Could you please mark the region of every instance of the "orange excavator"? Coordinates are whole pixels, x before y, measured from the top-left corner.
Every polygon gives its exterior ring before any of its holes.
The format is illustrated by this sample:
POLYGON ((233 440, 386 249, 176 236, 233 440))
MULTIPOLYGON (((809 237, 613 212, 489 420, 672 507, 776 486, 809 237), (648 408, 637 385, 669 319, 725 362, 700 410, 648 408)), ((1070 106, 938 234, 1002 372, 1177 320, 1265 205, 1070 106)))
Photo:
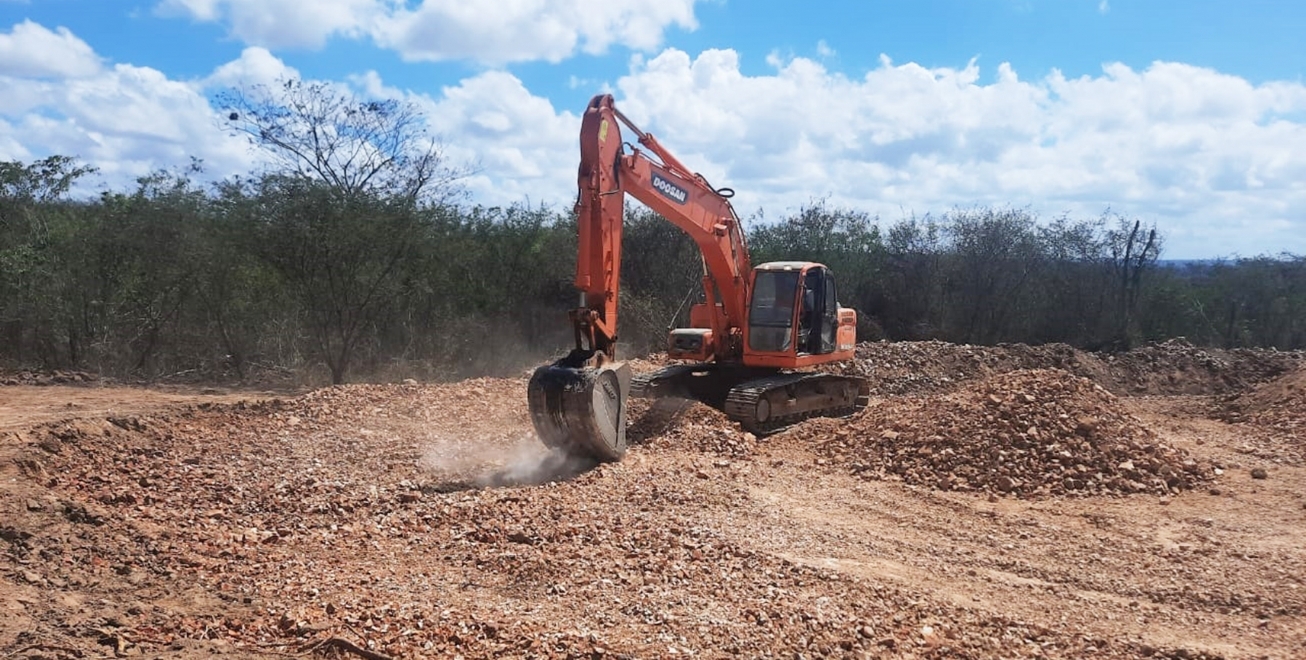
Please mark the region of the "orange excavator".
POLYGON ((630 397, 676 397, 697 400, 720 410, 750 432, 766 434, 812 416, 846 416, 865 406, 869 387, 863 379, 803 369, 854 357, 856 311, 838 306, 834 274, 822 264, 800 261, 771 262, 752 267, 741 224, 729 201, 734 191, 714 188, 624 116, 607 94, 593 97, 583 117, 580 134, 579 196, 577 203, 579 243, 575 285, 581 292, 579 307, 570 311, 576 346, 565 358, 535 370, 528 384, 528 401, 536 434, 550 447, 601 461, 618 461, 626 450, 627 403, 630 397), (670 331, 668 357, 681 362, 635 378, 628 364, 617 359, 618 304, 625 194, 629 194, 693 237, 704 262, 703 301, 690 307, 690 327, 670 331), (620 127, 627 127, 639 141, 627 154, 620 127))

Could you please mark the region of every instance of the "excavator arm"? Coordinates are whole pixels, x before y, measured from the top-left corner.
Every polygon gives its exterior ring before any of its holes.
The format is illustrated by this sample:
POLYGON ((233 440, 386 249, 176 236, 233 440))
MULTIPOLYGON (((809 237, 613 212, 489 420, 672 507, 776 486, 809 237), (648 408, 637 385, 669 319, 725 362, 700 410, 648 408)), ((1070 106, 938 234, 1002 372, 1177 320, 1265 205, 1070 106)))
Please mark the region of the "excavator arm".
POLYGON ((585 295, 580 309, 573 312, 579 348, 586 344, 615 360, 616 326, 624 199, 627 193, 677 226, 696 242, 705 264, 704 289, 708 310, 720 303, 720 312, 709 315, 713 336, 718 338, 717 355, 738 354, 739 332, 747 306, 751 267, 742 227, 728 199, 733 191, 712 189, 704 177, 689 170, 651 135, 639 129, 614 106, 611 95, 598 95, 589 103, 581 127, 581 162, 578 175, 579 193, 577 206, 580 240, 575 286, 585 295), (620 128, 624 125, 637 137, 638 146, 626 154, 620 128))
POLYGON ((705 267, 703 283, 709 344, 703 351, 719 357, 737 356, 742 349, 741 329, 747 308, 751 266, 742 228, 728 198, 732 191, 713 189, 703 177, 690 171, 650 134, 642 131, 617 110, 610 94, 593 97, 581 122, 577 209, 579 240, 575 285, 581 293, 580 305, 569 313, 575 336, 575 349, 562 360, 536 370, 527 389, 534 426, 545 444, 573 453, 589 455, 602 460, 617 460, 625 451, 625 414, 631 379, 629 367, 617 360, 618 307, 625 194, 630 194, 688 234, 700 249, 705 267), (633 133, 639 146, 626 153, 622 125, 633 133))

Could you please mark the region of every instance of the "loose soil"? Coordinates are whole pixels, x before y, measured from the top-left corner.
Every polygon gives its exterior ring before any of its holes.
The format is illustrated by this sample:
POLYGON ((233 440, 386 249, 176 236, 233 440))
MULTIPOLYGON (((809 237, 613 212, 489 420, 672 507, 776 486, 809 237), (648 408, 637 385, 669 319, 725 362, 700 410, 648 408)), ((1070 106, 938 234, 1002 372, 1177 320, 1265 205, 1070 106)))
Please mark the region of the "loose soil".
POLYGON ((813 421, 758 439, 702 405, 670 401, 632 403, 631 448, 623 462, 594 466, 552 455, 531 435, 523 378, 428 384, 336 386, 299 395, 118 387, 78 374, 76 381, 35 385, 36 375, 0 389, 0 658, 168 657, 464 657, 1306 658, 1306 466, 1302 466, 1302 355, 1269 351, 1215 351, 1172 342, 1109 357, 1056 346, 969 347, 926 342, 861 345, 856 363, 841 367, 870 377, 875 401, 852 419, 813 421))

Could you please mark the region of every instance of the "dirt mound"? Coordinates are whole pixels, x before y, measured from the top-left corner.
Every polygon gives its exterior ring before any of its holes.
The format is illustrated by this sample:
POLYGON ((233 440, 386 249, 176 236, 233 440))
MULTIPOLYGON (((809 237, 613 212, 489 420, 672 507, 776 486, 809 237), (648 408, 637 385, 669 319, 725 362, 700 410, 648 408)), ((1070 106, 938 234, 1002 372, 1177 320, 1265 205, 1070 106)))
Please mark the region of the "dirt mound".
POLYGON ((723 413, 701 403, 675 399, 661 399, 656 401, 632 400, 627 440, 633 445, 648 444, 653 451, 689 451, 710 453, 741 458, 751 456, 755 450, 757 440, 753 434, 743 431, 723 413))
MULTIPOLYGON (((953 394, 885 400, 855 419, 808 423, 810 438, 753 438, 706 406, 632 402, 632 449, 626 460, 541 480, 515 471, 549 454, 531 434, 522 378, 435 385, 347 385, 287 398, 185 408, 102 403, 67 412, 77 418, 45 426, 11 424, 0 431, 0 646, 5 658, 150 657, 359 657, 336 638, 378 657, 883 657, 887 658, 1182 657, 1290 657, 1299 644, 1303 597, 1288 585, 1306 575, 1296 524, 1301 508, 1287 478, 1255 483, 1223 477, 1237 497, 1181 497, 1164 508, 1129 499, 1063 499, 1040 503, 938 495, 939 465, 1024 479, 1033 466, 1058 478, 1108 484, 1103 455, 1132 462, 1145 490, 1179 459, 1119 409, 1113 396, 1062 372, 1015 372, 973 380, 953 394), (841 467, 857 462, 861 476, 874 476, 882 452, 884 477, 909 479, 886 468, 906 464, 927 488, 858 480, 841 467), (931 455, 907 455, 914 445, 931 448, 931 455), (1074 462, 1043 443, 1060 444, 1074 462)), ((39 388, 51 397, 88 388, 39 388)), ((949 478, 948 488, 991 488, 949 478)))
POLYGON ((39 386, 64 385, 95 382, 99 380, 98 376, 87 372, 79 371, 58 370, 47 372, 42 372, 26 370, 16 371, 8 371, 0 370, 0 386, 39 386))
POLYGON ((1029 497, 1058 494, 1095 495, 1149 492, 1169 495, 1211 478, 1210 468, 1157 441, 1155 434, 1124 410, 1115 396, 1088 380, 1059 370, 1021 370, 995 376, 949 394, 907 399, 891 399, 851 420, 818 420, 801 425, 790 434, 816 444, 867 478, 892 478, 944 490, 983 491, 1029 497))
POLYGON ((1241 390, 1275 377, 1306 362, 1301 351, 1282 352, 1271 349, 1199 349, 1181 338, 1144 346, 1124 353, 1113 354, 1085 352, 1065 344, 976 346, 935 341, 913 342, 860 342, 853 363, 828 367, 839 373, 862 376, 870 382, 873 394, 884 396, 948 392, 968 382, 1018 370, 1054 368, 1084 377, 1117 394, 1215 394, 1241 390))
POLYGON ((1246 426, 1249 432, 1241 451, 1281 462, 1300 465, 1306 462, 1306 367, 1302 367, 1276 379, 1262 384, 1243 394, 1225 398, 1215 403, 1215 416, 1225 421, 1246 426))
POLYGON ((903 342, 859 342, 854 363, 833 366, 832 370, 849 375, 858 375, 868 380, 873 394, 885 396, 939 392, 952 390, 966 382, 1021 369, 1057 368, 1096 379, 1105 379, 1100 362, 1096 357, 1064 344, 1033 346, 1021 344, 1003 344, 996 346, 978 346, 937 341, 903 342))
POLYGON ((1140 347, 1124 353, 1105 355, 1102 359, 1112 378, 1111 383, 1102 383, 1114 392, 1134 394, 1218 394, 1241 391, 1277 377, 1305 363, 1301 351, 1280 352, 1274 349, 1221 349, 1197 347, 1181 337, 1140 347))

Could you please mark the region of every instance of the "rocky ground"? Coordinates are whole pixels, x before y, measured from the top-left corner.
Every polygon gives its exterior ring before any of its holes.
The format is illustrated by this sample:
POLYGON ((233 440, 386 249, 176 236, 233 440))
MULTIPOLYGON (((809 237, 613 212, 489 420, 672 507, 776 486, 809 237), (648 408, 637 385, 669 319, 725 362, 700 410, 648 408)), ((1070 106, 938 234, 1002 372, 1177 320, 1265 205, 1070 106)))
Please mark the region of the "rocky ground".
POLYGON ((744 432, 699 404, 636 402, 632 417, 633 447, 622 462, 595 467, 548 454, 531 434, 521 378, 434 385, 349 385, 294 396, 105 386, 88 377, 37 387, 38 373, 0 389, 0 658, 167 657, 481 657, 1306 658, 1306 364, 1299 353, 1202 350, 1178 340, 1108 357, 1057 346, 967 347, 934 342, 861 345, 853 369, 872 380, 873 405, 847 420, 814 420, 765 439, 744 432))

